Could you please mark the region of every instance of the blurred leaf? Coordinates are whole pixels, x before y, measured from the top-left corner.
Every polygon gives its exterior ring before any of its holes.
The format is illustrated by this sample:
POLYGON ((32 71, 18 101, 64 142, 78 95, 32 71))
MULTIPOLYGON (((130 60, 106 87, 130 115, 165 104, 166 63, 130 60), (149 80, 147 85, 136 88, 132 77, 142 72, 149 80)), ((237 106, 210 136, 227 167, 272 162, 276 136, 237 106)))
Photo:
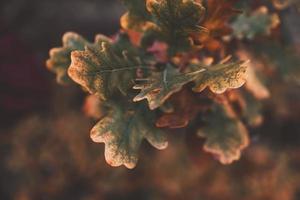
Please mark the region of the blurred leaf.
POLYGON ((105 157, 107 162, 112 166, 117 166, 124 165, 128 168, 134 168, 138 160, 138 154, 139 148, 143 139, 145 139, 155 147, 158 149, 164 149, 167 147, 168 143, 163 132, 152 125, 153 124, 152 113, 147 110, 143 103, 138 106, 134 107, 129 105, 123 106, 118 103, 111 106, 111 111, 102 119, 95 125, 91 131, 91 137, 94 142, 105 143, 105 157))
POLYGON ((242 111, 242 116, 251 127, 256 127, 262 124, 264 118, 263 117, 262 109, 263 107, 262 102, 259 101, 248 93, 246 93, 244 94, 245 104, 244 108, 242 111))
POLYGON ((102 118, 105 114, 106 113, 105 104, 100 98, 95 95, 90 95, 85 98, 84 104, 82 109, 86 116, 91 117, 97 119, 98 119, 102 118))
POLYGON ((241 151, 249 144, 248 134, 246 129, 242 122, 237 119, 233 111, 228 104, 223 105, 216 105, 209 114, 205 116, 206 125, 197 132, 198 136, 206 138, 206 141, 204 145, 204 150, 208 152, 213 153, 218 159, 221 163, 225 164, 229 164, 236 160, 240 159, 241 151))
MULTIPOLYGON (((81 36, 75 33, 71 32, 66 32, 68 33, 65 33, 62 40, 63 41, 63 45, 64 46, 51 49, 49 53, 51 57, 47 60, 46 64, 48 69, 53 72, 56 73, 57 77, 57 82, 61 84, 67 84, 71 83, 71 79, 69 77, 67 73, 67 71, 71 63, 71 52, 77 50, 84 50, 85 46, 92 46, 92 44, 90 43, 85 39, 81 36)), ((96 40, 110 41, 109 40, 109 39, 104 36, 100 35, 96 36, 96 40)))
POLYGON ((227 35, 231 33, 231 28, 228 22, 230 18, 237 14, 241 13, 241 11, 234 8, 234 6, 237 1, 238 0, 207 0, 207 13, 204 20, 202 24, 204 27, 208 29, 209 33, 210 34, 195 34, 194 33, 193 38, 200 41, 204 46, 206 48, 211 51, 215 51, 220 49, 222 46, 221 37, 227 35))
POLYGON ((147 25, 147 21, 151 20, 150 19, 150 15, 146 8, 146 0, 123 0, 123 2, 128 11, 122 16, 120 21, 121 23, 122 28, 127 29, 131 29, 139 31, 143 31, 141 30, 147 25))
POLYGON ((272 29, 277 27, 279 25, 280 21, 279 16, 276 14, 269 14, 268 10, 266 7, 262 6, 249 15, 244 14, 237 17, 231 24, 231 26, 233 30, 233 36, 239 39, 253 39, 255 36, 260 35, 269 35, 272 29))
POLYGON ((156 122, 156 126, 158 127, 179 128, 186 127, 189 123, 191 121, 199 114, 199 112, 203 111, 207 109, 209 105, 208 103, 203 101, 203 99, 197 98, 191 91, 186 88, 181 91, 175 95, 171 97, 169 102, 173 105, 174 109, 175 110, 164 114, 160 117, 158 119, 156 122))

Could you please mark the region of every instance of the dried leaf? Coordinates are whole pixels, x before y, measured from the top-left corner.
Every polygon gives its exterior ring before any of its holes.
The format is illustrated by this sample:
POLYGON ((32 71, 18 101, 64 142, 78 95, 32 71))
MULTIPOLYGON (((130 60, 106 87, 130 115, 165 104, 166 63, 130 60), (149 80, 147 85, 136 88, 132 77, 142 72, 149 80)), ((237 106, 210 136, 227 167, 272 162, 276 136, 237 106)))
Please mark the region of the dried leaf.
POLYGON ((206 141, 204 145, 204 150, 214 154, 222 164, 229 164, 236 160, 240 159, 241 151, 249 144, 248 134, 246 129, 242 122, 237 119, 233 111, 228 104, 226 105, 216 105, 211 113, 208 113, 205 118, 207 124, 197 132, 198 136, 206 138, 206 141))
POLYGON ((127 93, 128 89, 132 87, 133 81, 135 76, 135 72, 142 64, 140 60, 133 52, 134 47, 130 46, 130 42, 118 42, 114 44, 107 42, 102 42, 102 41, 96 45, 86 47, 85 51, 76 51, 72 52, 71 59, 72 61, 68 71, 69 76, 76 82, 82 86, 92 94, 95 94, 99 96, 103 99, 105 99, 116 92, 127 93))
POLYGON ((131 169, 135 167, 138 160, 138 154, 139 148, 143 139, 145 139, 151 144, 158 149, 165 149, 168 144, 165 137, 164 132, 154 127, 151 122, 153 121, 151 112, 147 111, 145 105, 141 104, 137 107, 123 106, 118 103, 111 106, 111 110, 108 114, 95 125, 91 131, 91 137, 94 142, 105 143, 105 157, 107 162, 112 166, 116 166, 125 165, 126 167, 131 169))
POLYGON ((182 86, 191 81, 195 78, 195 74, 186 74, 180 73, 177 69, 170 65, 167 65, 166 69, 162 72, 153 72, 152 76, 146 79, 145 78, 145 83, 139 84, 134 86, 134 89, 138 89, 142 91, 132 100, 134 101, 140 101, 144 99, 148 99, 149 107, 152 111, 157 108, 163 104, 172 94, 177 92, 181 90, 182 86))
POLYGON ((226 91, 226 89, 232 89, 241 87, 245 82, 246 80, 246 74, 247 68, 246 63, 248 62, 241 61, 237 61, 239 62, 234 62, 226 64, 221 64, 213 65, 209 67, 206 67, 206 71, 204 73, 200 73, 195 81, 196 86, 192 89, 196 92, 200 92, 204 90, 207 86, 213 92, 218 94, 222 93, 226 91))
POLYGON ((201 43, 207 49, 211 51, 215 51, 220 49, 223 48, 221 37, 227 35, 231 33, 231 29, 229 24, 228 23, 229 19, 233 16, 241 12, 241 11, 238 10, 233 8, 233 7, 237 0, 208 0, 207 3, 207 14, 203 22, 203 26, 208 29, 209 33, 210 34, 195 34, 194 33, 193 38, 201 43))

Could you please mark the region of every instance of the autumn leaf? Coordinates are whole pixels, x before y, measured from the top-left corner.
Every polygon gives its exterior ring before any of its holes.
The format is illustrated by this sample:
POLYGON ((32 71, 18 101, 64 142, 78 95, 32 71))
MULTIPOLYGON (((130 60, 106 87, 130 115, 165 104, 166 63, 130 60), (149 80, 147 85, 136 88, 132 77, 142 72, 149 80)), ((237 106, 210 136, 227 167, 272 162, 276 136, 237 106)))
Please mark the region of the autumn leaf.
POLYGON ((84 50, 85 45, 91 45, 89 42, 79 35, 75 33, 71 32, 68 32, 64 34, 62 41, 64 46, 51 49, 49 53, 51 57, 47 60, 46 64, 48 69, 53 72, 56 73, 57 77, 57 82, 61 84, 67 84, 71 82, 71 80, 67 74, 67 71, 71 62, 71 52, 75 50, 84 50))
POLYGON ((145 139, 153 146, 158 149, 165 149, 168 144, 164 132, 154 127, 152 117, 152 113, 147 110, 145 105, 141 104, 135 107, 128 105, 123 106, 118 103, 111 106, 111 111, 95 125, 91 131, 91 137, 94 142, 101 143, 105 143, 105 157, 107 162, 112 166, 117 166, 124 165, 128 168, 131 169, 135 167, 138 160, 138 152, 143 139, 145 139))
POLYGON ((169 63, 163 72, 153 72, 152 76, 143 80, 145 82, 134 86, 134 89, 138 89, 142 91, 132 100, 136 102, 147 98, 149 105, 149 109, 153 110, 159 107, 173 94, 181 90, 182 86, 191 81, 195 78, 195 73, 184 74, 180 72, 175 68, 171 65, 169 63))
POLYGON ((236 61, 238 62, 233 62, 225 64, 222 63, 206 67, 206 71, 204 73, 200 73, 195 81, 195 87, 192 89, 196 92, 200 92, 204 90, 207 86, 212 92, 219 94, 222 93, 226 91, 226 89, 232 89, 241 87, 245 82, 246 80, 246 76, 247 62, 241 61, 236 61))
POLYGON ((68 71, 69 76, 76 82, 85 88, 89 93, 98 95, 103 99, 105 99, 116 92, 120 92, 125 95, 127 93, 128 89, 132 87, 136 70, 142 66, 142 62, 134 52, 133 49, 135 47, 130 46, 130 42, 118 41, 114 43, 102 41, 96 45, 86 47, 85 51, 76 51, 72 52, 71 59, 72 61, 68 71))
POLYGON ((249 141, 247 130, 241 121, 239 121, 228 103, 224 105, 215 105, 212 111, 205 116, 206 125, 197 132, 197 136, 206 138, 204 146, 204 150, 211 153, 215 155, 222 164, 229 164, 236 160, 240 159, 241 151, 248 145, 249 141))
POLYGON ((222 36, 229 35, 231 32, 231 28, 228 22, 230 18, 237 14, 241 13, 241 11, 234 8, 234 6, 237 1, 238 0, 208 0, 207 3, 207 13, 202 23, 202 24, 208 31, 208 33, 204 34, 193 34, 193 36, 194 40, 198 41, 207 49, 211 51, 214 51, 219 50, 224 47, 224 46, 221 39, 222 36))

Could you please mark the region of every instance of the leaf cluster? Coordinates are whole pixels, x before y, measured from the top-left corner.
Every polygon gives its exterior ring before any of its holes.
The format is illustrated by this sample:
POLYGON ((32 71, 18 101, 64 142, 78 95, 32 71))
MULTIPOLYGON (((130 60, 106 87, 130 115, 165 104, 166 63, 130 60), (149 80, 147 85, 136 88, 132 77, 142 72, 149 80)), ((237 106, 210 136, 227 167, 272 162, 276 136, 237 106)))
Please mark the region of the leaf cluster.
MULTIPOLYGON (((57 73, 59 80, 68 79, 74 81, 90 94, 84 110, 89 114, 100 121, 92 128, 91 137, 94 142, 105 143, 105 159, 112 166, 124 165, 128 168, 134 168, 138 160, 139 149, 143 140, 147 140, 151 145, 158 149, 163 149, 167 147, 167 142, 164 128, 182 128, 192 126, 198 130, 198 136, 205 138, 204 150, 212 153, 224 164, 228 164, 239 158, 243 149, 247 146, 249 140, 246 125, 256 126, 261 123, 260 106, 255 100, 265 98, 269 94, 267 89, 259 79, 255 69, 248 70, 247 56, 236 56, 231 62, 226 51, 217 55, 211 55, 206 49, 196 48, 197 41, 210 45, 213 40, 210 36, 200 37, 208 30, 215 34, 226 35, 230 32, 228 27, 230 17, 239 12, 234 9, 235 0, 221 1, 211 0, 207 1, 208 13, 205 17, 205 7, 197 0, 122 0, 128 10, 121 18, 121 25, 123 29, 113 39, 101 35, 97 36, 94 43, 89 43, 79 35, 69 33, 63 37, 63 47, 50 50, 50 58, 47 62, 49 69, 57 73), (166 44, 167 48, 158 49, 159 57, 154 52, 155 48, 159 48, 166 44), (133 35, 140 38, 140 43, 136 43, 133 35), (248 75, 253 84, 245 83, 248 75), (254 91, 264 89, 264 95, 254 91), (243 90, 234 90, 246 84, 243 90), (133 32, 140 32, 136 36, 133 32), (202 27, 201 22, 207 27, 202 27)), ((239 17, 233 24, 239 22, 239 17)))

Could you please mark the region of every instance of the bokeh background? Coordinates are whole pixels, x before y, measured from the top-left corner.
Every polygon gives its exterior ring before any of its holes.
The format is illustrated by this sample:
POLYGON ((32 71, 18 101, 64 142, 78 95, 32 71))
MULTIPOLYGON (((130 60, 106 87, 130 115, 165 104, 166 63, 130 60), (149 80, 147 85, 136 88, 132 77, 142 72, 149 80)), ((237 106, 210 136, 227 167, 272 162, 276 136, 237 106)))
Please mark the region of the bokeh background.
MULTIPOLYGON (((0 200, 51 200, 146 199, 155 199, 240 200, 300 200, 300 194, 300 102, 299 85, 286 85, 280 90, 274 90, 276 101, 267 101, 264 111, 265 121, 261 127, 251 130, 252 145, 244 152, 241 160, 229 166, 223 166, 201 150, 202 142, 187 130, 183 135, 181 130, 171 132, 169 148, 161 153, 144 142, 138 165, 134 170, 110 167, 105 163, 102 144, 94 144, 89 137, 89 131, 95 121, 82 114, 84 95, 77 86, 64 87, 56 84, 54 75, 46 69, 45 64, 49 49, 61 45, 61 36, 68 31, 74 31, 91 40, 97 32, 112 36, 119 28, 119 18, 124 12, 122 4, 117 0, 0 0, 0 178, 0 200), (280 107, 275 112, 274 107, 280 107)), ((300 16, 294 8, 280 12, 287 44, 299 50, 300 42, 300 16)))

